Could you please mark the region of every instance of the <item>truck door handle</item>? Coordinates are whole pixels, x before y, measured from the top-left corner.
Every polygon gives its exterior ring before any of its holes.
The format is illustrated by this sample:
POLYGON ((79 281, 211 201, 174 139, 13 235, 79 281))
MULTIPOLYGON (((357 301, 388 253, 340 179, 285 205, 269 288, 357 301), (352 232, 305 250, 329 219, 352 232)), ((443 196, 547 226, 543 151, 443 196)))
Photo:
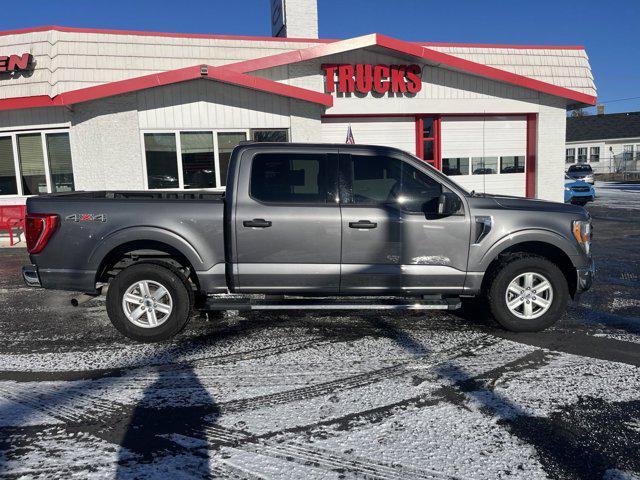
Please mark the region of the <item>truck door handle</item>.
POLYGON ((271 227, 273 222, 262 219, 254 219, 252 220, 247 220, 243 221, 243 227, 260 228, 264 228, 271 227))
POLYGON ((349 222, 349 226, 350 228, 361 229, 372 229, 377 227, 377 223, 369 221, 370 220, 360 220, 356 222, 349 222))

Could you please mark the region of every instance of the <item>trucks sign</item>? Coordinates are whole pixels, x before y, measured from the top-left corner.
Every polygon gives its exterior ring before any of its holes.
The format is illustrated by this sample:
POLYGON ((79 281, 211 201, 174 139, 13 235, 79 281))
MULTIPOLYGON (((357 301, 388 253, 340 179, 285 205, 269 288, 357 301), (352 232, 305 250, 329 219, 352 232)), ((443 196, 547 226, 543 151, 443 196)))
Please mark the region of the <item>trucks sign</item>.
POLYGON ((398 93, 417 93, 422 89, 421 66, 413 64, 408 65, 336 64, 324 64, 320 67, 325 73, 326 92, 352 93, 356 92, 363 93, 375 92, 379 94, 384 94, 389 92, 398 93))
POLYGON ((29 53, 25 53, 21 55, 16 55, 0 56, 0 73, 14 72, 27 71, 31 69, 32 64, 33 60, 33 56, 29 53))

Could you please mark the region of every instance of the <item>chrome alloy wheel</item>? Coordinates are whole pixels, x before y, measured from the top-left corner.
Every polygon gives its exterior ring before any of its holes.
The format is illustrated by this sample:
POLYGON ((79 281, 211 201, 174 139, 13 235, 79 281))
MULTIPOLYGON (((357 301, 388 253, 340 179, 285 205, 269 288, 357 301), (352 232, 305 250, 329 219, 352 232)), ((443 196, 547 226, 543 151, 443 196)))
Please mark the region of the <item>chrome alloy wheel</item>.
POLYGON ((164 286, 157 282, 149 280, 143 280, 135 283, 128 288, 123 296, 122 305, 125 315, 131 323, 142 328, 155 328, 163 324, 169 317, 173 308, 173 303, 172 298, 169 292, 164 286))
POLYGON ((548 311, 553 301, 553 289, 549 281, 541 274, 532 272, 528 272, 517 276, 512 280, 507 289, 505 296, 507 307, 512 314, 519 318, 527 320, 538 318, 548 311))

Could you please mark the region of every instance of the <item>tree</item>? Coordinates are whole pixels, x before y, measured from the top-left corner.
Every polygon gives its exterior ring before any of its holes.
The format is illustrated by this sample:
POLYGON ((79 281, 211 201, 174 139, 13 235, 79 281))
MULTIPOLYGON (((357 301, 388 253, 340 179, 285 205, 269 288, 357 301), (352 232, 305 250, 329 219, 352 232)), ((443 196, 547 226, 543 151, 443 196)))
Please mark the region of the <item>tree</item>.
POLYGON ((572 109, 570 116, 574 118, 579 117, 583 117, 588 115, 588 113, 582 108, 578 108, 573 110, 572 109))

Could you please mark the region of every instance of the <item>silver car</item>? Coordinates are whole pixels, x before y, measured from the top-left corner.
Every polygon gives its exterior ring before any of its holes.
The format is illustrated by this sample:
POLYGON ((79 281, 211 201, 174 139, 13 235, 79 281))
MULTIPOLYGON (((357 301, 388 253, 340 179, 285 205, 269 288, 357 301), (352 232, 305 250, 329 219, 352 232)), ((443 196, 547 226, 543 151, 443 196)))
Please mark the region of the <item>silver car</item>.
POLYGON ((570 166, 566 173, 570 178, 583 181, 592 185, 594 185, 595 181, 594 172, 589 164, 575 164, 570 166))

